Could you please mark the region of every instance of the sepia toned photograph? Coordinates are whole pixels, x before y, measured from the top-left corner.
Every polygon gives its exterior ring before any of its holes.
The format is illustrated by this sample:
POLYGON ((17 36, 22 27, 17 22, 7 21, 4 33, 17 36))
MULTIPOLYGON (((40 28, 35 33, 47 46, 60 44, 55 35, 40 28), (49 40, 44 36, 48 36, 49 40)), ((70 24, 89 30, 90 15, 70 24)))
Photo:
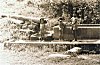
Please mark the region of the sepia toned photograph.
POLYGON ((0 65, 100 65, 100 0, 0 0, 0 65))

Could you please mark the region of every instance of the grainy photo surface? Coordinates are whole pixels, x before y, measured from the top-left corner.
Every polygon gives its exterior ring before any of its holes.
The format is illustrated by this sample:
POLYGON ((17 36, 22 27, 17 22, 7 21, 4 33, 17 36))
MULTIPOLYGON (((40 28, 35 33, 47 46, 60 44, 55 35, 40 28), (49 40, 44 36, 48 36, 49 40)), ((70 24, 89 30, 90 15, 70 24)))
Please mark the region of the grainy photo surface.
POLYGON ((0 65, 100 65, 100 0, 0 0, 0 65))

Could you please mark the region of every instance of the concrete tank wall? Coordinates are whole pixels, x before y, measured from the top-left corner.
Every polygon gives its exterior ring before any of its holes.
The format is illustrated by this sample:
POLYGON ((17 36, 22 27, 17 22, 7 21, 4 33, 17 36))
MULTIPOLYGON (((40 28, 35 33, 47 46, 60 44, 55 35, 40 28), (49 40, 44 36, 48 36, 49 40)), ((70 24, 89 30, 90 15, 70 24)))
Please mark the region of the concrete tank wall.
MULTIPOLYGON (((94 24, 96 25, 90 24, 92 25, 88 24, 84 24, 82 25, 78 25, 77 36, 78 39, 100 39, 100 25, 94 24)), ((72 29, 71 31, 71 26, 70 25, 66 25, 66 28, 64 30, 64 39, 69 40, 73 40, 74 37, 73 36, 72 29)), ((56 39, 60 38, 59 37, 60 32, 59 31, 59 27, 57 26, 55 27, 54 28, 54 33, 53 37, 56 39)))

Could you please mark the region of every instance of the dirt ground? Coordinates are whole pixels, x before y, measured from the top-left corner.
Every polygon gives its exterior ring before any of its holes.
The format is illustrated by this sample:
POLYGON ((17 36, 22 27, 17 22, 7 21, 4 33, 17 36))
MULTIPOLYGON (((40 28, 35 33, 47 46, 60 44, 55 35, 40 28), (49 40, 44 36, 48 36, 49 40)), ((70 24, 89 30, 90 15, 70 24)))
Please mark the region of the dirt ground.
MULTIPOLYGON (((25 51, 18 51, 5 49, 4 51, 3 46, 3 45, 4 44, 0 43, 0 65, 100 65, 100 54, 88 54, 90 55, 86 54, 84 55, 80 55, 78 56, 82 56, 87 59, 78 58, 78 57, 63 58, 50 58, 49 55, 52 54, 58 54, 57 52, 53 52, 44 50, 37 50, 33 51, 31 50, 30 52, 30 49, 28 49, 25 51)), ((61 54, 64 52, 59 52, 60 55, 61 54)))

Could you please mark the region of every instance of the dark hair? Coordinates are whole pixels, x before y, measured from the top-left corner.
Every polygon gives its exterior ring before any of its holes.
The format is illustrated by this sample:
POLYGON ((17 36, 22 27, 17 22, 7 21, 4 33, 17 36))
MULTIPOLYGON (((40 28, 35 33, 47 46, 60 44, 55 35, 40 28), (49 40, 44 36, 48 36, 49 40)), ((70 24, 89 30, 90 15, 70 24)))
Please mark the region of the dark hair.
POLYGON ((47 23, 46 19, 45 21, 44 18, 41 18, 40 21, 41 24, 43 24, 47 23))

